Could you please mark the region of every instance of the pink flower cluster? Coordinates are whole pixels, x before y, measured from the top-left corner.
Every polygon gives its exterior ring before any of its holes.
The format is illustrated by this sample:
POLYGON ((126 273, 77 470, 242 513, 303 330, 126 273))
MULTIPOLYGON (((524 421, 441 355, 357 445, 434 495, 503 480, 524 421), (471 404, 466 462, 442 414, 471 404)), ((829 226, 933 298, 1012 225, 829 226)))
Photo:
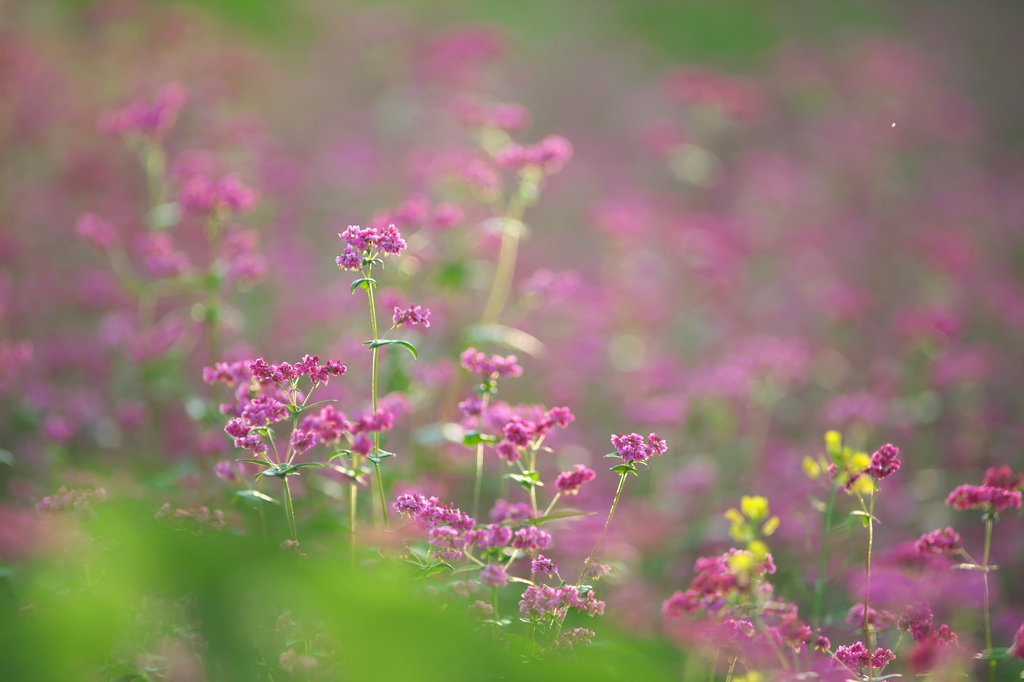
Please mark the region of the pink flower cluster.
POLYGON ((517 357, 513 355, 503 357, 496 355, 489 356, 473 348, 468 348, 460 356, 460 363, 463 368, 480 376, 484 382, 496 377, 520 377, 523 371, 522 367, 517 364, 517 357))
POLYGON ((462 96, 455 99, 449 107, 456 119, 462 124, 471 128, 479 128, 492 127, 507 131, 515 131, 524 127, 529 123, 530 115, 526 108, 518 104, 501 102, 493 104, 489 104, 468 96, 462 96))
POLYGON ((562 494, 574 495, 578 494, 579 490, 583 483, 593 480, 596 476, 596 472, 581 464, 576 464, 572 471, 563 472, 558 475, 555 482, 556 487, 562 494))
POLYGON ((336 257, 336 262, 339 268, 350 270, 359 270, 363 265, 363 257, 372 257, 376 251, 388 255, 398 255, 406 248, 407 244, 394 224, 390 224, 386 227, 370 227, 350 226, 343 232, 339 233, 339 237, 346 243, 346 247, 342 255, 336 257))
POLYGON ((1024 476, 1018 475, 1014 476, 1010 468, 1004 465, 998 469, 994 468, 988 469, 982 486, 966 485, 959 486, 948 495, 945 502, 958 510, 962 510, 978 508, 997 512, 1001 512, 1010 507, 1020 509, 1022 504, 1022 495, 1019 489, 1024 480, 1024 476))
POLYGON ((262 357, 248 363, 249 369, 254 379, 262 383, 281 383, 295 380, 304 375, 308 375, 313 384, 328 384, 330 377, 343 375, 347 370, 346 366, 335 360, 329 360, 323 365, 319 364, 320 357, 306 354, 300 362, 293 365, 289 363, 271 364, 266 362, 262 357))
MULTIPOLYGON (((730 592, 748 590, 751 584, 749 577, 744 581, 730 567, 729 560, 733 555, 746 552, 742 550, 733 549, 719 556, 698 558, 693 569, 697 572, 687 591, 677 591, 662 605, 662 613, 665 618, 678 618, 685 614, 690 614, 702 609, 715 613, 725 603, 730 592)), ((751 576, 761 578, 776 571, 772 556, 768 554, 765 559, 754 566, 751 576)))
POLYGON ((92 517, 95 513, 92 506, 95 502, 102 502, 107 500, 107 491, 103 488, 89 490, 69 489, 62 486, 55 495, 42 498, 36 505, 37 510, 47 512, 68 512, 77 517, 92 517))
POLYGON ((430 309, 423 309, 418 305, 414 305, 406 309, 398 307, 394 307, 393 323, 395 327, 405 324, 416 325, 418 324, 428 328, 430 325, 429 319, 430 313, 430 309))
POLYGON ((525 449, 532 446, 556 427, 565 429, 575 418, 567 406, 548 409, 538 421, 527 420, 517 416, 512 416, 502 429, 503 439, 495 445, 496 453, 510 465, 521 458, 525 449))
POLYGON ((110 111, 103 114, 99 122, 99 128, 103 133, 125 135, 136 134, 145 135, 155 138, 160 138, 172 127, 187 98, 187 91, 180 83, 172 82, 161 87, 151 103, 140 100, 124 108, 110 111))
POLYGON ((494 155, 494 162, 500 167, 507 170, 520 171, 529 166, 539 167, 545 175, 552 175, 560 171, 572 158, 573 148, 570 142, 563 137, 556 135, 549 135, 537 144, 524 146, 516 143, 509 143, 494 155))
POLYGON ((407 493, 399 496, 392 507, 402 515, 411 517, 428 528, 429 543, 437 549, 437 556, 443 561, 457 561, 463 557, 462 549, 475 540, 477 535, 473 532, 475 520, 451 505, 442 505, 437 497, 428 498, 417 493, 407 493))
POLYGON ((881 669, 896 658, 891 650, 881 648, 877 648, 872 656, 868 650, 861 641, 852 645, 837 647, 834 656, 834 660, 852 670, 858 672, 870 665, 875 669, 881 669))
POLYGON ((216 182, 205 175, 194 175, 184 182, 178 193, 178 202, 184 212, 196 216, 206 216, 216 212, 223 216, 243 214, 253 210, 259 201, 259 193, 242 182, 237 174, 228 174, 216 182))
POLYGON ((650 434, 645 445, 644 439, 638 434, 632 433, 627 435, 620 434, 611 436, 611 441, 618 454, 626 462, 643 462, 655 455, 662 455, 668 449, 665 441, 655 433, 650 434))
POLYGON ((878 449, 871 457, 871 463, 867 469, 867 473, 878 480, 882 480, 899 470, 901 463, 899 456, 899 449, 891 444, 885 444, 878 449))
POLYGON ((923 535, 913 544, 916 551, 922 554, 933 553, 937 554, 946 553, 954 553, 962 549, 962 541, 960 536, 950 526, 943 530, 937 530, 923 535))
POLYGON ((531 585, 525 590, 519 603, 521 615, 532 620, 549 618, 561 621, 565 616, 569 607, 575 608, 579 611, 586 611, 591 617, 604 614, 605 603, 596 599, 593 591, 589 591, 585 597, 581 597, 580 593, 577 587, 570 585, 564 585, 559 588, 550 587, 546 585, 531 585))

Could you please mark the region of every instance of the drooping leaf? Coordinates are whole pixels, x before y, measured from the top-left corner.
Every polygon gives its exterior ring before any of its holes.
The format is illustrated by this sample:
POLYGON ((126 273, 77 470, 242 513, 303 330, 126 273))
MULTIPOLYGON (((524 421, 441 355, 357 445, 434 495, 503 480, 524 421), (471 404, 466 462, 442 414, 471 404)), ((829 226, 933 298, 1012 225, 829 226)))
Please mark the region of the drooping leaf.
POLYGON ((362 288, 368 290, 371 286, 376 286, 376 281, 372 278, 366 277, 355 280, 352 284, 350 288, 350 293, 354 293, 357 288, 362 288))
POLYGON ((389 345, 398 345, 407 349, 413 356, 413 357, 418 359, 418 352, 414 346, 407 341, 395 339, 382 339, 375 341, 366 341, 362 343, 372 349, 389 345))
POLYGON ((256 490, 245 489, 234 492, 234 497, 248 504, 254 508, 258 508, 260 504, 267 503, 280 504, 280 501, 256 490))
POLYGON ((566 511, 553 513, 540 517, 527 520, 522 523, 528 524, 539 525, 547 522, 556 520, 591 515, 596 512, 583 512, 566 510, 566 511))
POLYGON ((635 475, 639 475, 635 467, 630 464, 623 463, 609 469, 621 475, 626 475, 627 473, 631 473, 635 475))

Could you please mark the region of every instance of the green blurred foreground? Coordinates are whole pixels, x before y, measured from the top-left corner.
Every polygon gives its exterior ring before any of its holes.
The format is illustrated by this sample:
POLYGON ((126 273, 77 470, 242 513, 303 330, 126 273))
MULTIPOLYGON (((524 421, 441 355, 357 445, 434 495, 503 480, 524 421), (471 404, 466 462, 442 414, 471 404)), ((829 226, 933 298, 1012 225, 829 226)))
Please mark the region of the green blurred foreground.
POLYGON ((599 641, 564 658, 542 662, 525 658, 530 642, 522 640, 523 652, 501 651, 492 646, 484 624, 430 596, 422 583, 406 578, 413 568, 368 552, 353 574, 347 550, 310 552, 309 558, 225 532, 200 534, 167 526, 136 504, 107 504, 98 518, 77 529, 68 528, 58 556, 7 574, 3 593, 0 656, 3 681, 89 680, 122 681, 151 679, 266 680, 315 679, 374 680, 481 680, 604 679, 651 680, 671 679, 668 671, 676 656, 667 645, 609 641, 606 623, 599 641))

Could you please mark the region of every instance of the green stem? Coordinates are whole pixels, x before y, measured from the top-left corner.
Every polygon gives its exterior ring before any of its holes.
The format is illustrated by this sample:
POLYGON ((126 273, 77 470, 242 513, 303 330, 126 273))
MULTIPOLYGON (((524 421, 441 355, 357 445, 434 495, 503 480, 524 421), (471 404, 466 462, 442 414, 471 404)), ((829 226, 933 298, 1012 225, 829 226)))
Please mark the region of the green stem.
POLYGON ((824 515, 819 574, 816 583, 816 591, 814 609, 815 625, 820 628, 823 624, 823 612, 824 592, 827 580, 828 563, 830 548, 830 531, 835 498, 835 486, 831 485, 824 515))
MULTIPOLYGON (((992 649, 989 582, 988 578, 991 543, 994 522, 989 513, 985 521, 986 525, 982 572, 984 589, 984 631, 987 654, 991 657, 992 649)), ((995 682, 997 660, 989 658, 989 676, 990 682, 995 682)))
POLYGON ((295 516, 292 498, 288 481, 285 475, 282 479, 283 492, 285 504, 286 517, 290 535, 292 541, 298 542, 295 516))
MULTIPOLYGON (((389 530, 389 523, 386 500, 381 473, 379 460, 380 452, 380 431, 376 430, 374 434, 374 452, 376 461, 374 463, 377 488, 385 530, 389 530)), ((373 413, 375 418, 378 408, 378 382, 379 348, 375 346, 372 350, 371 381, 371 396, 373 413)), ((367 289, 372 333, 374 342, 379 341, 379 337, 373 285, 368 285, 367 289)), ((369 267, 363 276, 369 277, 369 267)))
POLYGON ((874 647, 871 636, 872 630, 869 624, 869 613, 871 568, 873 537, 873 512, 875 501, 875 493, 871 493, 870 507, 866 510, 868 514, 867 520, 868 538, 867 550, 865 567, 866 573, 863 620, 862 624, 868 651, 868 682, 873 681, 873 659, 872 654, 874 647))
POLYGON ((544 517, 548 516, 550 514, 561 495, 561 492, 557 492, 554 496, 549 505, 541 516, 544 517))
POLYGON ((731 662, 727 675, 726 682, 731 682, 733 675, 734 670, 738 659, 734 657, 731 662))
POLYGON ((353 453, 353 469, 349 489, 349 525, 350 553, 351 567, 355 570, 356 544, 357 503, 358 491, 358 484, 356 480, 360 466, 360 455, 357 453, 353 453))
MULTIPOLYGON (((473 518, 479 518, 479 510, 482 488, 482 480, 484 460, 484 444, 481 440, 476 447, 476 468, 474 488, 473 507, 473 518)), ((486 412, 489 404, 490 394, 489 390, 483 394, 481 402, 481 413, 478 415, 477 426, 478 431, 482 434, 485 427, 486 412)))
POLYGON ((620 479, 610 511, 603 529, 591 553, 586 562, 579 579, 575 585, 577 588, 582 583, 602 542, 609 527, 621 495, 624 485, 626 479, 627 473, 621 473, 620 479))
POLYGON ((539 169, 525 170, 518 189, 511 198, 504 217, 506 223, 503 227, 501 244, 495 276, 485 309, 481 321, 485 323, 493 323, 498 320, 507 302, 515 269, 519 242, 522 228, 518 226, 514 229, 510 229, 510 223, 520 223, 528 205, 535 201, 538 190, 539 176, 539 169))

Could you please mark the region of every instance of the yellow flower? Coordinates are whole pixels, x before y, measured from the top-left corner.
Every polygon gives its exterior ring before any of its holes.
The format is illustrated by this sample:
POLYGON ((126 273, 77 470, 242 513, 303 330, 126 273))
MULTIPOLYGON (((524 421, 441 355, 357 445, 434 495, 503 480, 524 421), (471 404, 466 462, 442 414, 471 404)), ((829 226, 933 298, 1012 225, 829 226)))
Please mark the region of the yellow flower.
POLYGON ((816 460, 809 456, 807 456, 801 461, 806 474, 813 480, 819 478, 823 469, 816 460))
POLYGON ((769 504, 767 498, 760 496, 743 496, 741 499, 741 509, 744 515, 753 522, 756 522, 767 517, 769 513, 769 504))

